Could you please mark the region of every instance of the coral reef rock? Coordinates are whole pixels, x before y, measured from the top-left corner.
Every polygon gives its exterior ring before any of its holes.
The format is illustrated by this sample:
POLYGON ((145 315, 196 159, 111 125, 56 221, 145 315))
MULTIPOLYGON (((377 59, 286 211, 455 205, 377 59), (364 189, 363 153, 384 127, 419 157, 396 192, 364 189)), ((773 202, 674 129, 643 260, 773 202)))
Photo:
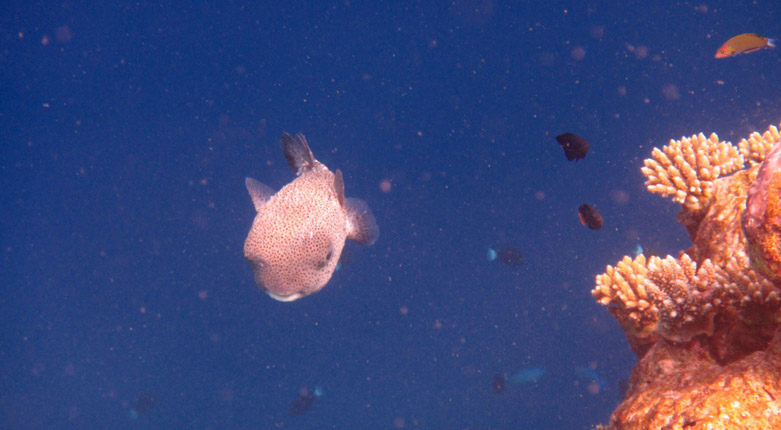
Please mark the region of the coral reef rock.
POLYGON ((781 135, 774 125, 764 133, 753 133, 737 145, 720 141, 714 133, 709 138, 701 134, 672 141, 662 149, 655 149, 642 170, 649 191, 668 197, 683 205, 677 220, 689 231, 692 246, 675 257, 627 257, 598 276, 592 294, 599 303, 606 305, 620 324, 639 360, 633 371, 627 396, 612 415, 610 423, 601 429, 781 429, 781 135))

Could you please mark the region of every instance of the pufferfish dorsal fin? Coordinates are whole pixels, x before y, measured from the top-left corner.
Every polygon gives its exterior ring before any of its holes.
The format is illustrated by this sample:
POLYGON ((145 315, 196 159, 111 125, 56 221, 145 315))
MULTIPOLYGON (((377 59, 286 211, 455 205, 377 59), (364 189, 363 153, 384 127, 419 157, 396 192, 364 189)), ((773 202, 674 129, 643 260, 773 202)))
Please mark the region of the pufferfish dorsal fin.
POLYGON ((305 170, 314 166, 315 160, 304 135, 300 133, 296 134, 295 138, 285 132, 282 136, 281 140, 282 150, 290 168, 296 175, 300 175, 305 170))
POLYGON ((338 168, 334 174, 334 179, 333 188, 341 207, 344 208, 345 206, 345 191, 343 177, 342 173, 338 168))
POLYGON ((274 192, 270 187, 250 177, 245 177, 245 185, 257 212, 260 212, 262 206, 273 196, 274 192))

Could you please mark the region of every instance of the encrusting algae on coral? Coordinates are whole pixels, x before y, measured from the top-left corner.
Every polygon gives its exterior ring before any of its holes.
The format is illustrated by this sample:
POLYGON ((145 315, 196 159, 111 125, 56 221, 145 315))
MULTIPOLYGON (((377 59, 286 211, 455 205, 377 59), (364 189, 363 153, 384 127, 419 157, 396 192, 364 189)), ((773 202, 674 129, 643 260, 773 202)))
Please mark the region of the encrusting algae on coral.
POLYGON ((608 429, 684 428, 705 429, 781 428, 781 258, 781 133, 772 125, 764 134, 753 133, 737 145, 721 141, 713 133, 707 138, 702 134, 671 141, 662 149, 655 149, 642 169, 648 190, 674 200, 683 206, 677 218, 688 230, 693 246, 674 257, 627 257, 598 276, 592 295, 614 315, 640 359, 633 372, 627 397, 613 414, 608 429))

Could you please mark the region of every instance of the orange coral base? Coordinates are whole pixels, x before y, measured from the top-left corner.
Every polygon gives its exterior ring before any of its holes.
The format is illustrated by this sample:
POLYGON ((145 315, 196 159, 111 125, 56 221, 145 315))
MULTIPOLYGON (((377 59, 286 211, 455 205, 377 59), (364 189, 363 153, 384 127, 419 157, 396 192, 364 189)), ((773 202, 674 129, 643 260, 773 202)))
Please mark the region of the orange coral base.
POLYGON ((772 279, 781 279, 781 172, 777 172, 773 174, 768 186, 767 195, 767 207, 764 221, 762 225, 763 234, 759 239, 757 256, 762 262, 761 267, 764 274, 772 279))
POLYGON ((709 353, 695 341, 685 344, 676 344, 665 341, 658 341, 639 362, 633 371, 628 396, 613 413, 609 426, 601 428, 613 430, 654 429, 685 429, 689 430, 706 429, 781 429, 781 329, 778 329, 768 347, 725 365, 721 365, 711 358, 709 353))

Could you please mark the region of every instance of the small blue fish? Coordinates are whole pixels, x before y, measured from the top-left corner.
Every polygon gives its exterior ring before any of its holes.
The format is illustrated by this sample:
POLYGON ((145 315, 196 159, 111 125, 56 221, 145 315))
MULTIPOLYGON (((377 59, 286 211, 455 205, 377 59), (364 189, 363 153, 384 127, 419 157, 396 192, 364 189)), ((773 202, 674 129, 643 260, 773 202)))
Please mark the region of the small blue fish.
POLYGON ((495 260, 505 265, 512 267, 516 267, 520 266, 524 263, 525 259, 523 252, 516 248, 508 246, 504 246, 497 249, 489 248, 487 252, 487 259, 490 263, 495 260))
POLYGON ((588 381, 596 384, 600 389, 604 389, 606 382, 601 379, 594 369, 586 367, 580 367, 576 369, 577 375, 581 378, 588 381))
POLYGON ((547 372, 547 370, 543 368, 531 367, 523 368, 506 378, 509 383, 517 385, 527 384, 531 383, 535 383, 544 376, 547 372))

